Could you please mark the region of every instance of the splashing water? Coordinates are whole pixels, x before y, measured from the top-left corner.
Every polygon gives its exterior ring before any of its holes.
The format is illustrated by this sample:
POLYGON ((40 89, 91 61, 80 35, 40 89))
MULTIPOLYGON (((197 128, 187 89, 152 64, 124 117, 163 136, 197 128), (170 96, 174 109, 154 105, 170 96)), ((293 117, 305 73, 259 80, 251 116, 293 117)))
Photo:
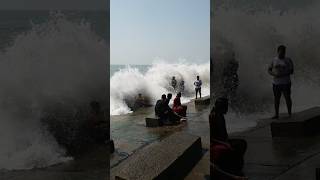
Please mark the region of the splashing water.
POLYGON ((210 68, 209 63, 201 64, 197 64, 179 63, 173 64, 161 62, 162 63, 155 63, 151 66, 148 69, 145 73, 141 73, 138 68, 133 68, 129 66, 117 72, 111 77, 110 84, 110 111, 111 115, 115 115, 126 114, 132 112, 128 105, 133 102, 136 96, 140 93, 149 98, 154 105, 156 100, 160 99, 162 94, 166 94, 172 92, 172 88, 170 84, 172 76, 175 76, 179 84, 180 80, 184 80, 185 89, 184 94, 181 100, 183 104, 184 103, 189 102, 195 95, 193 82, 196 80, 196 76, 199 75, 201 80, 203 81, 202 90, 202 96, 209 95, 210 91, 210 87, 209 83, 210 77, 210 68))
MULTIPOLYGON (((293 84, 292 89, 293 107, 295 112, 320 104, 319 95, 320 85, 319 72, 320 64, 319 62, 320 54, 318 50, 320 46, 320 21, 317 16, 320 3, 315 2, 304 3, 300 10, 298 7, 290 7, 291 1, 287 5, 285 9, 273 6, 270 1, 259 1, 251 2, 252 6, 242 6, 224 1, 214 10, 214 49, 215 53, 214 58, 214 69, 220 69, 226 66, 226 52, 234 52, 235 58, 239 63, 238 76, 239 74, 239 84, 236 97, 235 108, 230 112, 234 122, 253 122, 257 119, 261 118, 265 113, 264 118, 271 117, 273 110, 272 78, 268 75, 267 70, 268 65, 276 54, 276 49, 278 45, 283 44, 287 46, 287 55, 292 58, 295 65, 295 73, 292 77, 293 84), (240 114, 240 116, 233 116, 236 114, 240 114), (257 117, 252 116, 256 113, 257 117)), ((281 107, 282 112, 286 112, 286 107, 281 107)), ((219 83, 213 83, 212 86, 219 85, 219 83)), ((273 1, 277 6, 279 1, 273 1)))
POLYGON ((80 104, 88 104, 92 99, 105 101, 106 83, 107 82, 106 73, 107 46, 104 40, 96 35, 92 30, 89 23, 84 22, 78 23, 74 23, 68 20, 62 15, 52 15, 47 22, 32 26, 32 29, 17 36, 11 46, 6 48, 0 55, 0 114, 1 118, 0 125, 0 169, 29 169, 39 167, 44 167, 73 159, 67 156, 64 148, 58 145, 55 139, 46 129, 43 125, 40 120, 47 106, 53 106, 56 104, 65 104, 76 107, 80 104))

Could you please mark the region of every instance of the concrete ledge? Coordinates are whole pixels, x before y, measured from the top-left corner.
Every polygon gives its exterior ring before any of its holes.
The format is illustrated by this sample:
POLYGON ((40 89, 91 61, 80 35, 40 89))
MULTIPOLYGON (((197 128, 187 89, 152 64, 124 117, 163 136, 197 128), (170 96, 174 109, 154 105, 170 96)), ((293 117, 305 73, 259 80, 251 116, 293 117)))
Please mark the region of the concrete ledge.
POLYGON ((149 145, 138 151, 120 164, 117 168, 117 170, 114 174, 115 179, 130 180, 141 180, 160 179, 158 180, 167 179, 183 179, 191 170, 197 162, 201 159, 202 155, 202 151, 201 138, 187 133, 179 132, 170 136, 159 142, 156 142, 149 145))
POLYGON ((162 124, 159 117, 149 117, 145 118, 146 123, 146 127, 157 127, 162 126, 162 124))
POLYGON ((271 123, 271 129, 272 137, 294 137, 309 136, 314 135, 318 133, 320 133, 319 126, 320 128, 320 107, 315 107, 296 113, 294 113, 291 118, 287 117, 284 117, 271 123))
POLYGON ((194 100, 196 106, 197 105, 210 105, 210 96, 206 96, 206 97, 199 98, 194 100))

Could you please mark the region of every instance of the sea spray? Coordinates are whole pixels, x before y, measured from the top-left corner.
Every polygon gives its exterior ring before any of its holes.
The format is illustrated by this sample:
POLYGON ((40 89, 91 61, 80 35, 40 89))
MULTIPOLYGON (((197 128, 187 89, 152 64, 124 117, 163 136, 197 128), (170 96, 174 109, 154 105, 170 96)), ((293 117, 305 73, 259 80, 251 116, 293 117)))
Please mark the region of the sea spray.
POLYGON ((215 51, 221 51, 221 46, 235 53, 235 58, 239 63, 239 87, 237 93, 242 111, 248 110, 258 112, 268 109, 272 111, 273 96, 272 91, 272 78, 267 72, 268 65, 277 54, 276 49, 278 45, 283 44, 287 46, 287 55, 292 58, 295 66, 295 72, 291 79, 293 79, 292 94, 295 109, 297 110, 319 104, 320 102, 314 98, 319 90, 319 72, 320 64, 318 60, 320 55, 318 50, 320 46, 320 22, 317 16, 318 8, 320 3, 313 3, 312 6, 305 6, 301 9, 294 8, 283 11, 270 6, 267 11, 255 8, 255 6, 235 7, 234 4, 225 4, 215 10, 214 15, 215 25, 213 30, 213 34, 215 41, 215 51))
POLYGON ((184 62, 178 63, 173 63, 159 62, 151 65, 145 73, 143 73, 137 68, 129 66, 114 73, 110 80, 110 111, 111 115, 117 115, 126 114, 132 112, 130 106, 133 102, 139 93, 148 98, 153 105, 157 99, 160 99, 162 94, 172 93, 173 89, 170 84, 172 76, 175 76, 179 84, 180 80, 184 80, 185 86, 184 94, 182 98, 182 103, 188 102, 195 97, 194 87, 193 83, 196 79, 197 74, 203 82, 202 91, 202 97, 210 94, 210 68, 209 63, 197 64, 193 64, 184 62))
MULTIPOLYGON (((213 58, 214 70, 223 69, 226 65, 226 59, 223 57, 224 51, 235 54, 235 58, 239 63, 238 76, 239 74, 239 86, 237 90, 236 97, 237 102, 231 105, 236 107, 230 111, 230 117, 234 127, 234 122, 239 121, 238 125, 246 124, 246 122, 271 117, 273 112, 272 77, 268 74, 267 69, 270 62, 277 54, 276 50, 279 44, 283 44, 287 46, 287 55, 292 58, 295 66, 295 71, 292 77, 292 89, 293 107, 294 111, 299 111, 320 104, 319 96, 320 84, 319 74, 320 64, 319 62, 320 54, 318 50, 320 46, 320 21, 318 17, 318 11, 320 3, 315 1, 309 2, 296 1, 295 4, 299 3, 304 6, 293 6, 291 1, 287 1, 287 4, 284 9, 283 2, 275 1, 250 1, 250 3, 243 3, 232 1, 220 1, 219 6, 215 7, 213 20, 214 24, 213 29, 214 48, 215 54, 213 58)), ((213 89, 219 89, 221 84, 212 82, 213 89)), ((286 107, 282 106, 281 111, 286 112, 286 107)), ((219 74, 216 71, 212 74, 219 74)))
POLYGON ((40 119, 44 117, 44 114, 53 112, 46 112, 51 106, 68 107, 73 107, 69 109, 77 110, 79 106, 84 106, 92 100, 96 100, 102 102, 106 102, 107 62, 107 47, 106 42, 93 31, 89 23, 85 22, 75 23, 68 20, 61 14, 57 16, 51 16, 47 22, 32 26, 32 29, 17 36, 11 46, 4 49, 0 56, 0 113, 1 119, 0 124, 0 141, 1 145, 0 154, 0 169, 29 169, 37 167, 44 167, 72 159, 66 156, 66 150, 58 144, 55 138, 46 128, 40 119))

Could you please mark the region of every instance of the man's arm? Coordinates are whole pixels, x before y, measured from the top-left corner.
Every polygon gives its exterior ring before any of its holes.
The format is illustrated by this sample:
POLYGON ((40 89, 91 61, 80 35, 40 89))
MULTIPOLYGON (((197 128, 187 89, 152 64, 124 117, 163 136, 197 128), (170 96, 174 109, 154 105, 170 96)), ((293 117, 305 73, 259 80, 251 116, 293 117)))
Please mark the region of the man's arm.
POLYGON ((272 76, 276 76, 276 74, 272 71, 273 67, 273 62, 269 65, 268 69, 268 73, 272 76))
POLYGON ((289 59, 289 73, 292 74, 294 73, 294 67, 293 63, 291 59, 289 59))

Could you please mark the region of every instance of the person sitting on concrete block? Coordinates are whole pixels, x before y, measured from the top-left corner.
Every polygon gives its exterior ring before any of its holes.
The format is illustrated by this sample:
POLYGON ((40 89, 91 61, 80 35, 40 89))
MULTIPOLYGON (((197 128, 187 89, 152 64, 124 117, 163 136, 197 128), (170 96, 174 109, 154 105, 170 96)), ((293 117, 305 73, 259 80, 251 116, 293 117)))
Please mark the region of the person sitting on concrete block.
POLYGON ((247 148, 247 142, 242 139, 229 139, 228 134, 226 129, 226 125, 224 116, 228 110, 228 99, 224 98, 219 98, 215 103, 215 107, 213 107, 209 116, 210 130, 210 157, 210 161, 216 165, 222 170, 235 175, 243 175, 242 171, 244 163, 244 159, 243 159, 245 152, 247 148))
POLYGON ((179 92, 174 100, 173 107, 173 111, 177 113, 177 114, 181 116, 186 117, 186 114, 187 106, 181 104, 181 92, 179 92))

